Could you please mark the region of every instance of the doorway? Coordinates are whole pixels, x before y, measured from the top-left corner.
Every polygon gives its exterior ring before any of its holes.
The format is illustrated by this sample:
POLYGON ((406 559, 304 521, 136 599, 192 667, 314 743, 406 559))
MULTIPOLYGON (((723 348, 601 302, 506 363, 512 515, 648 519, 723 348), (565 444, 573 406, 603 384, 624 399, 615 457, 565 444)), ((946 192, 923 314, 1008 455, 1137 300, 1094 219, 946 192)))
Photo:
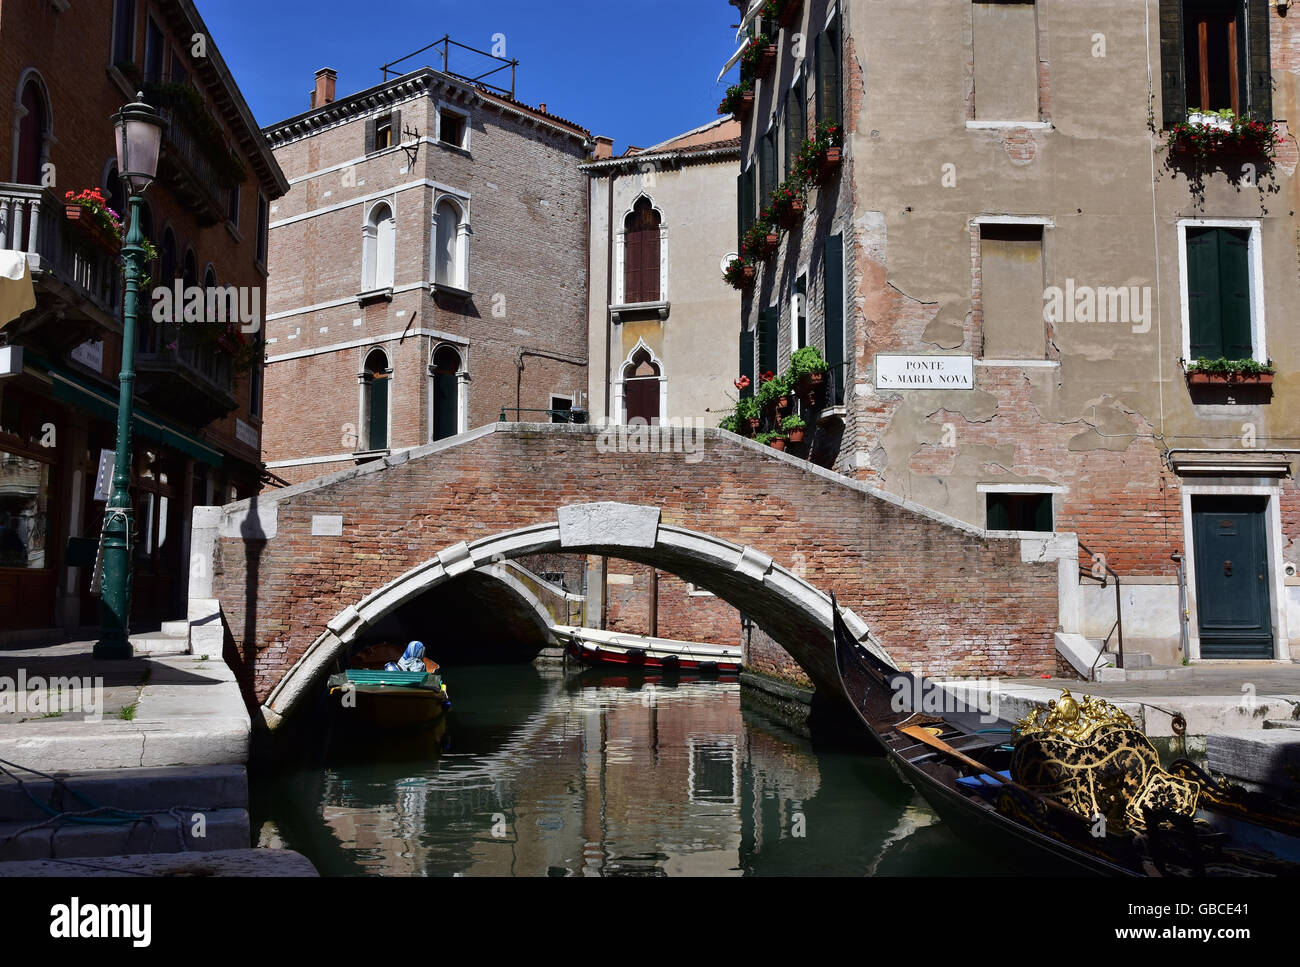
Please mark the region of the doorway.
POLYGON ((1272 659, 1274 655, 1266 516, 1267 496, 1208 495, 1192 497, 1192 521, 1200 655, 1204 658, 1272 659))

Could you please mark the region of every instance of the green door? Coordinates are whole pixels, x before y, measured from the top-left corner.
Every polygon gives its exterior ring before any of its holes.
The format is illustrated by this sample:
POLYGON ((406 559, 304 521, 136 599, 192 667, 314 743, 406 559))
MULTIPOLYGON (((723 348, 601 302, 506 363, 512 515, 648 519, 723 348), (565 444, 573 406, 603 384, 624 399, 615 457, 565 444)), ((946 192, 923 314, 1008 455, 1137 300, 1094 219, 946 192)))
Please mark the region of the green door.
POLYGON ((1239 496, 1192 497, 1193 532, 1201 658, 1272 659, 1273 649, 1265 516, 1266 498, 1239 496))

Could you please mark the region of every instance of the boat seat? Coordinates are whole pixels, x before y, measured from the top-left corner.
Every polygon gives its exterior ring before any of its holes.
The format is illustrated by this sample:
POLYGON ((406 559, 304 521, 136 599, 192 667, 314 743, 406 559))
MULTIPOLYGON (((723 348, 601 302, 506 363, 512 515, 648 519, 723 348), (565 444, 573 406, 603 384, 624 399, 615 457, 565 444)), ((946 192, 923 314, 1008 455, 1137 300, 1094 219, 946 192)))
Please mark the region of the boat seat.
MULTIPOLYGON (((970 791, 987 795, 1000 789, 1003 784, 996 779, 992 773, 984 773, 978 776, 963 776, 956 779, 957 785, 970 791)), ((995 774, 1007 779, 1011 779, 1010 770, 1002 770, 995 774)))

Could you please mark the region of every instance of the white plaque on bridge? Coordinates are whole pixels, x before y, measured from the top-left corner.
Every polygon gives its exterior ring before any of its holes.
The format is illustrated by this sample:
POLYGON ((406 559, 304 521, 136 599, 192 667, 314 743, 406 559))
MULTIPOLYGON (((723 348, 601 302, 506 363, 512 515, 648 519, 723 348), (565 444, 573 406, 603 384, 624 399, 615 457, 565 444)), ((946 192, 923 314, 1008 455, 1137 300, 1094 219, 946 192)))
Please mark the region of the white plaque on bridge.
POLYGON ((973 367, 973 357, 969 355, 922 355, 878 354, 875 358, 875 385, 878 390, 934 390, 938 389, 961 390, 974 390, 973 367))

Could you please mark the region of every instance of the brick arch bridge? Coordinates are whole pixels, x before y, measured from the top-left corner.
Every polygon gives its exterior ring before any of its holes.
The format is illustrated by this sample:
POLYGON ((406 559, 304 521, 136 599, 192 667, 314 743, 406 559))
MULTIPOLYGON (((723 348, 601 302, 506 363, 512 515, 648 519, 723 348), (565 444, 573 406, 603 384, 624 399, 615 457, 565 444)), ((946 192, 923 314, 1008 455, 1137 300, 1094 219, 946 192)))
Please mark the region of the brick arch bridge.
POLYGON ((854 631, 899 663, 947 675, 1035 674, 1055 668, 1054 631, 1072 630, 1074 606, 1065 590, 1077 580, 1077 543, 1071 534, 992 534, 721 430, 651 429, 626 437, 602 428, 568 425, 495 424, 421 448, 227 506, 195 510, 190 597, 217 601, 249 695, 272 727, 281 721, 356 636, 410 599, 497 562, 535 553, 607 554, 658 567, 713 592, 749 615, 790 654, 819 688, 836 689, 831 642, 829 592, 854 613, 854 631))

